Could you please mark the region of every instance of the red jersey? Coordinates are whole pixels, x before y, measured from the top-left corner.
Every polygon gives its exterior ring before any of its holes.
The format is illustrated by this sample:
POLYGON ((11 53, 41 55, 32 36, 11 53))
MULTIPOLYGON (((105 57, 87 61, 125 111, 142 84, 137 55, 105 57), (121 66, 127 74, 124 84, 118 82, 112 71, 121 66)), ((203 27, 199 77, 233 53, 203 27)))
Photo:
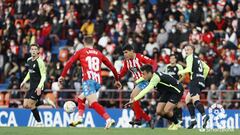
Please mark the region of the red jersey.
POLYGON ((123 77, 127 72, 129 70, 132 74, 135 80, 139 79, 142 75, 142 73, 140 69, 143 64, 147 64, 152 65, 154 71, 156 71, 157 67, 157 63, 153 60, 141 54, 137 53, 136 54, 136 55, 134 59, 124 60, 122 69, 121 70, 119 76, 119 78, 123 77))
POLYGON ((64 77, 66 76, 67 72, 71 66, 75 61, 79 60, 82 67, 83 75, 83 81, 90 80, 94 80, 100 84, 101 84, 102 80, 101 73, 101 66, 102 62, 112 71, 114 75, 116 80, 118 81, 118 76, 117 72, 115 68, 109 60, 99 51, 93 48, 83 48, 75 53, 68 61, 65 66, 62 72, 61 76, 64 77))

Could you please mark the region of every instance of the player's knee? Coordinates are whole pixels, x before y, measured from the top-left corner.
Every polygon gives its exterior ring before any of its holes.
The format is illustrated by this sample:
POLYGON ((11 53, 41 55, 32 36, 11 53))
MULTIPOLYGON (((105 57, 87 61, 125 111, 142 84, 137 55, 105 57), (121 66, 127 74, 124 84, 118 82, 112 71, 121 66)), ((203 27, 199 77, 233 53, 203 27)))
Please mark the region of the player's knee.
POLYGON ((23 103, 23 108, 24 108, 28 109, 28 105, 25 103, 24 105, 23 103))
POLYGON ((157 115, 164 116, 165 114, 165 112, 163 111, 157 110, 156 114, 157 112, 157 115))
POLYGON ((193 103, 199 100, 200 100, 200 98, 198 94, 193 96, 192 95, 192 99, 193 103))
POLYGON ((168 108, 164 108, 164 113, 167 114, 171 113, 172 111, 172 109, 168 108))

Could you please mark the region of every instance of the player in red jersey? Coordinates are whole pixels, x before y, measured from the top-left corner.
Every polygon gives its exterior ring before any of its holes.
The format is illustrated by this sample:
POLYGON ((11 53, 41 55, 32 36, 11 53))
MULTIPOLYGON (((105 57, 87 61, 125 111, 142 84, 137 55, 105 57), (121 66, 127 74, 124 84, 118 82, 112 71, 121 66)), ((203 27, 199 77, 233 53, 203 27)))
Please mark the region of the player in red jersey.
MULTIPOLYGON (((85 108, 85 100, 88 100, 88 105, 89 103, 90 108, 92 108, 102 117, 106 120, 106 124, 105 129, 107 129, 111 127, 115 122, 113 119, 111 119, 109 115, 102 106, 98 103, 97 98, 96 92, 99 90, 101 82, 102 82, 101 71, 101 66, 102 62, 112 71, 115 77, 115 80, 118 81, 118 75, 116 70, 109 60, 99 51, 93 48, 93 38, 89 36, 88 36, 84 38, 84 46, 86 47, 76 52, 68 61, 62 72, 60 79, 59 77, 59 81, 61 84, 63 80, 73 63, 79 60, 81 64, 83 72, 82 94, 78 96, 78 102, 79 120, 74 122, 70 123, 70 126, 75 126, 83 122, 83 115, 85 108)), ((122 84, 118 84, 120 88, 122 84)))
MULTIPOLYGON (((134 78, 134 80, 138 80, 142 75, 142 73, 140 69, 144 64, 149 64, 153 66, 154 72, 157 68, 157 63, 153 60, 139 53, 135 53, 133 48, 131 45, 127 45, 123 47, 124 56, 125 58, 122 69, 121 70, 119 76, 119 78, 121 78, 129 71, 131 72, 134 78)), ((153 121, 150 116, 146 113, 144 111, 141 107, 140 103, 141 102, 137 101, 135 103, 134 101, 132 108, 135 114, 135 120, 128 122, 132 125, 136 124, 137 125, 141 125, 141 120, 143 119, 148 122, 151 128, 154 128, 154 125, 153 121)), ((148 82, 147 81, 143 81, 139 83, 138 83, 132 91, 130 99, 132 100, 135 96, 139 94, 148 84, 148 82)), ((120 85, 120 82, 116 82, 116 85, 120 85)))

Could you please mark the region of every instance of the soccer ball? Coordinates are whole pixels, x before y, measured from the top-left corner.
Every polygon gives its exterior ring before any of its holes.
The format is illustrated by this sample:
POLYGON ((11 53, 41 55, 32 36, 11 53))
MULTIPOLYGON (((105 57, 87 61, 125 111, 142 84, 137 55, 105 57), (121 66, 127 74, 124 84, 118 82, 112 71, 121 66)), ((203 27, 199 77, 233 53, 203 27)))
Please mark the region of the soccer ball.
POLYGON ((66 102, 65 102, 63 107, 65 112, 70 113, 71 113, 75 111, 76 105, 73 101, 68 101, 66 102))

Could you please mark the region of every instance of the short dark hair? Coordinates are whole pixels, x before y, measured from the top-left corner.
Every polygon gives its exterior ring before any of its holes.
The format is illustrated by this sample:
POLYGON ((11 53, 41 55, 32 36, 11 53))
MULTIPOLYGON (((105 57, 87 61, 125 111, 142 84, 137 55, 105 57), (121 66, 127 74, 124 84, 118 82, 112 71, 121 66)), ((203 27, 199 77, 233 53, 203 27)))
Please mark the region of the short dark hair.
POLYGON ((145 71, 148 73, 150 72, 153 73, 153 69, 152 66, 147 64, 148 65, 143 65, 140 69, 142 72, 145 71))
POLYGON ((122 50, 125 51, 126 50, 131 51, 135 49, 130 45, 126 45, 124 46, 123 46, 122 50))
POLYGON ((188 46, 191 47, 193 51, 195 51, 195 47, 192 45, 188 44, 184 46, 184 48, 188 46))
POLYGON ((176 59, 176 55, 175 54, 171 54, 170 57, 174 56, 176 59))
POLYGON ((86 44, 91 45, 93 44, 93 37, 91 36, 85 36, 83 40, 86 44))
POLYGON ((30 45, 30 48, 33 46, 37 47, 39 50, 40 46, 36 43, 34 43, 30 45))

